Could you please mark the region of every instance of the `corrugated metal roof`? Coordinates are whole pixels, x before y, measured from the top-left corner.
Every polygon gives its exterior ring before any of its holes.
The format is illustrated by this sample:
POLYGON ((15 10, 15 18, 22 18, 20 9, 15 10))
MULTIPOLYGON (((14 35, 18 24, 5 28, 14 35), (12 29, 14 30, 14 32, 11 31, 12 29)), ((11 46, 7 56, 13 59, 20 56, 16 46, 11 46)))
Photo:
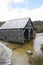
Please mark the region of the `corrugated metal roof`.
POLYGON ((0 28, 1 29, 6 29, 17 28, 24 28, 27 23, 29 19, 30 18, 20 18, 22 19, 17 19, 6 21, 7 22, 3 24, 0 28))

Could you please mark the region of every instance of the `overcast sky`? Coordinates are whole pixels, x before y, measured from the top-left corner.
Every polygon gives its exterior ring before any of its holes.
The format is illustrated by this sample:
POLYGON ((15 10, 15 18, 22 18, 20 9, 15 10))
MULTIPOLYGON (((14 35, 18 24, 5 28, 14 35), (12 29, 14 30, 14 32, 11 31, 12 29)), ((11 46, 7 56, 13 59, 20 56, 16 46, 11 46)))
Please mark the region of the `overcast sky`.
POLYGON ((0 0, 0 21, 9 20, 13 19, 18 18, 30 17, 32 20, 43 20, 43 0, 0 0))

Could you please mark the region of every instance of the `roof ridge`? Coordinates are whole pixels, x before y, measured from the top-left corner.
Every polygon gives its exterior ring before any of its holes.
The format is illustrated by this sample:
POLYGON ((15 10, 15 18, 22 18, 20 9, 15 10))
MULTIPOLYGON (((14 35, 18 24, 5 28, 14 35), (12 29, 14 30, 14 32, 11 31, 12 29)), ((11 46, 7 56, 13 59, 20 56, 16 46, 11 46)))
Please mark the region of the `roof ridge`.
POLYGON ((6 20, 9 21, 17 20, 24 19, 28 18, 30 17, 25 17, 23 18, 14 19, 10 20, 6 20))

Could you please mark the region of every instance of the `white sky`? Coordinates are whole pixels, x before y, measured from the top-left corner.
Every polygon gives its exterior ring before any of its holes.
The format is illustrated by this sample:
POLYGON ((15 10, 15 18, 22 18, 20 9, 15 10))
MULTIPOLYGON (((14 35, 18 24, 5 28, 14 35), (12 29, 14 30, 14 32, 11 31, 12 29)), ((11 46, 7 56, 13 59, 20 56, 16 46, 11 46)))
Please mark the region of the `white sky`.
MULTIPOLYGON (((9 20, 17 18, 30 17, 31 17, 32 20, 43 20, 43 2, 40 7, 32 9, 30 11, 30 9, 15 7, 17 8, 11 8, 10 10, 10 5, 12 1, 16 3, 24 2, 24 0, 0 0, 0 21, 9 20)), ((37 3, 36 2, 36 4, 37 4, 37 3)))

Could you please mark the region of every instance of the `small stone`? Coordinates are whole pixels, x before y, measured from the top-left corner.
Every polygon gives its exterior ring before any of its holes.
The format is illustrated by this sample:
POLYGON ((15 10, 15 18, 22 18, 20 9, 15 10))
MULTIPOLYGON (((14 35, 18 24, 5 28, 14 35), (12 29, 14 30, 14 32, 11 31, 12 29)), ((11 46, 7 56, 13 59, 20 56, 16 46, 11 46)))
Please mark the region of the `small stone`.
POLYGON ((29 55, 33 55, 33 52, 31 51, 27 51, 25 52, 29 55))

